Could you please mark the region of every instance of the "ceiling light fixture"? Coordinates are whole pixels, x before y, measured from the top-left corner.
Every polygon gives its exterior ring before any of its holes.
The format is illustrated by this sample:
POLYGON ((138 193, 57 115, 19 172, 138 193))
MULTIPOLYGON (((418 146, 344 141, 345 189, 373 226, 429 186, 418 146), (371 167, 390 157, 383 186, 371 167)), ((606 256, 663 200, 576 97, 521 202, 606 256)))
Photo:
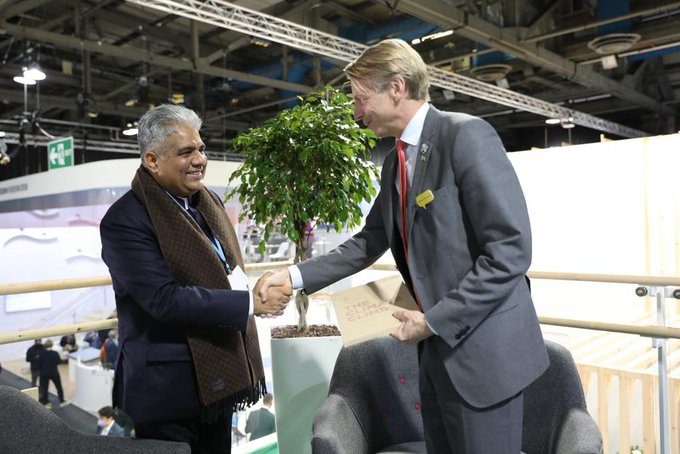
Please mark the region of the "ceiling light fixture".
POLYGON ((16 76, 12 79, 16 82, 25 85, 34 85, 36 84, 36 80, 23 76, 16 76))
POLYGON ((133 123, 127 123, 127 128, 122 131, 122 134, 126 136, 132 136, 137 135, 138 131, 137 125, 136 121, 133 125, 133 123))
POLYGON ((561 126, 566 129, 570 129, 575 127, 575 123, 573 121, 573 117, 569 117, 565 118, 562 118, 560 121, 561 126))
POLYGON ((612 69, 614 69, 618 67, 618 63, 616 55, 608 55, 601 58, 601 62, 603 69, 607 70, 612 69))
POLYGON ((560 119, 556 118, 547 118, 545 121, 546 124, 553 125, 558 124, 562 121, 560 119))
POLYGON ((437 39, 445 37, 450 35, 453 34, 453 30, 448 30, 444 31, 438 32, 423 36, 424 37, 413 39, 411 42, 412 45, 420 44, 420 43, 437 39))
POLYGON ((37 81, 41 81, 46 79, 46 74, 42 70, 39 65, 35 64, 28 68, 24 68, 23 73, 23 77, 37 81))
POLYGON ((270 41, 254 36, 253 35, 250 39, 251 43, 258 46, 263 47, 268 47, 271 43, 270 41))

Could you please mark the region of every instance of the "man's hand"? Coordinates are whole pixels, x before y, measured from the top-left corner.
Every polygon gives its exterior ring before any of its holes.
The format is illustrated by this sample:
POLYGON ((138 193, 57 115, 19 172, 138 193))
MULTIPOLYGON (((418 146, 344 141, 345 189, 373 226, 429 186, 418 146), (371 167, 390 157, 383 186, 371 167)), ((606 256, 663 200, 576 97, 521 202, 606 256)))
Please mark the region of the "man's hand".
POLYGON ((417 343, 433 335, 433 334, 426 322, 424 314, 420 311, 408 310, 403 310, 393 313, 393 316, 401 322, 400 326, 393 332, 389 334, 397 340, 413 343, 417 343))
POLYGON ((256 286, 254 291, 257 291, 261 281, 263 283, 259 289, 259 296, 263 303, 268 302, 268 292, 271 287, 281 286, 290 289, 292 296, 292 284, 289 272, 285 268, 275 273, 269 272, 261 277, 256 286))
POLYGON ((253 289, 254 307, 254 315, 268 318, 282 315, 289 301, 292 294, 292 287, 289 281, 288 285, 284 284, 274 286, 271 283, 264 292, 266 299, 259 296, 263 293, 262 286, 266 283, 268 278, 275 273, 267 272, 258 281, 253 289))

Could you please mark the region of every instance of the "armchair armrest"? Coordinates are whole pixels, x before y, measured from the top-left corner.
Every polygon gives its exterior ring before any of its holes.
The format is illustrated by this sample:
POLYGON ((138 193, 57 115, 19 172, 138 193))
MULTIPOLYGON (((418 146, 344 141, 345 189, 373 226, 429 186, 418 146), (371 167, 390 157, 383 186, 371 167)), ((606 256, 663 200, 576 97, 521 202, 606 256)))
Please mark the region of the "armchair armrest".
POLYGON ((555 454, 603 454, 603 443, 601 434, 597 425, 593 419, 587 412, 580 409, 572 409, 566 417, 563 423, 557 439, 555 454))
POLYGON ((343 397, 331 393, 315 415, 313 423, 312 450, 313 454, 369 454, 369 444, 365 433, 353 410, 343 397))

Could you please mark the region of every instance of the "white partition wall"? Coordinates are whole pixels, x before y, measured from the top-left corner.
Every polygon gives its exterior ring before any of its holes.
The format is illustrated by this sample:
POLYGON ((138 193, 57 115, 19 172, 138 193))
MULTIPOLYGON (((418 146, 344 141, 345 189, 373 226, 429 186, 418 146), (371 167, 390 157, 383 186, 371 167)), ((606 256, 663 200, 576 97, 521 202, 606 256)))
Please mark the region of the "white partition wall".
POLYGON ((103 407, 112 405, 112 393, 114 377, 114 370, 103 369, 99 366, 88 366, 78 362, 75 366, 75 396, 74 403, 83 409, 92 412, 96 412, 103 407))
MULTIPOLYGON (((512 153, 510 157, 519 175, 527 200, 532 223, 534 252, 532 270, 599 274, 658 275, 677 277, 680 273, 680 179, 676 175, 680 165, 680 134, 666 136, 512 153)), ((678 452, 678 399, 680 395, 680 367, 677 341, 659 343, 664 350, 655 350, 651 339, 637 336, 571 329, 543 325, 544 335, 568 346, 576 358, 586 389, 589 410, 596 418, 603 434, 606 453, 633 452, 632 447, 637 445, 645 452, 678 452), (658 368, 669 370, 663 388, 659 389, 658 368), (663 434, 658 421, 663 421, 663 434)), ((638 297, 635 293, 636 284, 619 284, 533 279, 532 292, 540 316, 546 316, 647 325, 657 325, 657 299, 651 296, 638 297)), ((674 298, 662 298, 659 306, 665 313, 668 326, 680 326, 680 305, 674 298)))
MULTIPOLYGON (((674 276, 680 274, 680 179, 677 175, 680 164, 680 134, 513 153, 509 155, 520 179, 527 201, 532 224, 533 242, 533 270, 613 274, 650 274, 674 276)), ((532 284, 537 307, 542 315, 612 321, 629 322, 649 311, 649 303, 633 294, 634 286, 533 280, 532 284)))

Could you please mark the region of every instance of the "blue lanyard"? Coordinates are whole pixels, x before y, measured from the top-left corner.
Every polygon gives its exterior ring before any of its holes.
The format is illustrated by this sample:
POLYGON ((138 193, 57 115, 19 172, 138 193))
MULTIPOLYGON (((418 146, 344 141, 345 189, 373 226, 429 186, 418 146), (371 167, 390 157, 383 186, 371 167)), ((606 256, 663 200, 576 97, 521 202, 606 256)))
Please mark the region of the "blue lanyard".
MULTIPOLYGON (((226 259, 226 257, 220 242, 215 238, 211 231, 210 236, 206 235, 213 248, 222 262, 227 272, 227 274, 231 274, 231 269, 226 259)), ((186 206, 182 206, 179 202, 176 197, 172 196, 169 192, 165 191, 177 205, 179 205, 183 210, 188 212, 186 206)), ((196 220, 190 215, 192 222, 196 223, 196 220)), ((187 203, 189 201, 183 200, 187 203)))

